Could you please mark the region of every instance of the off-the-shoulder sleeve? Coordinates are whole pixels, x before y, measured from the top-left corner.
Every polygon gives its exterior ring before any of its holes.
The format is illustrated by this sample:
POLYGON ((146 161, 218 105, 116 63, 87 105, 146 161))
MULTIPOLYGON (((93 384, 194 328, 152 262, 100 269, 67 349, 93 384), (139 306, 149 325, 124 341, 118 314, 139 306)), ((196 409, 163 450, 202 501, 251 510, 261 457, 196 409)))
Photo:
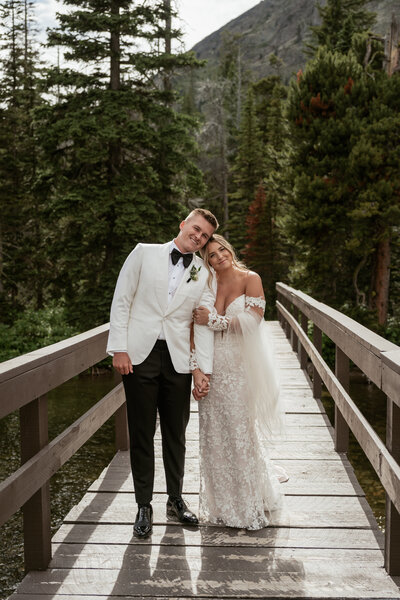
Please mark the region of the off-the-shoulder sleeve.
POLYGON ((245 307, 248 308, 256 307, 262 309, 264 312, 266 304, 266 303, 264 298, 260 297, 245 296, 245 307))

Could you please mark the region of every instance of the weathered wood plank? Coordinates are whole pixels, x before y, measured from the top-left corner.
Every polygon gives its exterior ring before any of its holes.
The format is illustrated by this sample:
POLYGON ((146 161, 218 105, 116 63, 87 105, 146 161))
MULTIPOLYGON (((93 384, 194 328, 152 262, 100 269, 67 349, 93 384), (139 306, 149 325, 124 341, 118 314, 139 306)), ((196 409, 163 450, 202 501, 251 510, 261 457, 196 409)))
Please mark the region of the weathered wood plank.
MULTIPOLYGON (((368 506, 364 498, 353 496, 349 497, 327 496, 287 496, 285 498, 285 507, 283 511, 272 516, 272 524, 277 527, 343 527, 348 528, 369 527, 370 523, 365 513, 368 506)), ((105 492, 98 494, 88 492, 85 496, 68 514, 65 518, 65 523, 77 522, 92 523, 126 523, 133 524, 136 512, 136 506, 133 495, 128 493, 122 494, 105 492)), ((165 524, 174 522, 167 519, 165 509, 167 497, 161 494, 153 497, 154 522, 158 524, 165 524)), ((186 499, 189 503, 192 510, 198 513, 198 495, 185 495, 186 499)))
MULTIPOLYGON (((297 561, 306 562, 313 561, 317 563, 328 561, 333 562, 338 571, 342 571, 345 566, 351 564, 351 567, 371 566, 377 568, 383 567, 383 555, 381 549, 369 550, 305 548, 271 547, 251 547, 211 546, 202 544, 193 546, 186 543, 185 531, 181 530, 181 544, 156 548, 155 545, 132 544, 127 546, 107 543, 103 544, 53 544, 53 558, 48 568, 100 569, 147 569, 156 550, 158 557, 158 568, 176 571, 182 570, 182 557, 190 570, 195 569, 201 560, 201 569, 207 571, 231 571, 236 570, 252 573, 268 571, 271 561, 297 561)), ((324 571, 327 567, 322 565, 324 571)))
POLYGON ((194 546, 209 545, 239 547, 270 547, 332 549, 337 549, 370 550, 383 549, 383 534, 379 531, 374 532, 369 529, 360 529, 338 528, 331 529, 317 528, 280 528, 270 527, 257 531, 248 531, 241 529, 227 528, 214 526, 186 527, 182 530, 174 525, 154 525, 151 538, 146 540, 138 540, 133 534, 131 525, 85 524, 76 523, 72 524, 63 524, 53 537, 53 544, 65 543, 82 544, 88 543, 95 544, 120 544, 124 546, 132 544, 157 545, 185 545, 194 546))
POLYGON ((185 559, 182 555, 181 570, 172 572, 158 567, 156 558, 154 558, 154 567, 141 570, 128 569, 121 572, 119 569, 50 569, 45 573, 31 572, 20 586, 20 592, 56 594, 115 596, 147 596, 151 595, 164 597, 187 596, 254 598, 276 597, 343 598, 371 598, 371 592, 376 594, 377 588, 384 591, 384 598, 399 598, 398 588, 381 568, 359 568, 349 565, 338 571, 325 562, 326 569, 322 570, 323 563, 310 560, 308 563, 294 560, 280 561, 271 560, 266 571, 255 573, 236 571, 202 571, 200 562, 196 570, 185 566, 185 559))
MULTIPOLYGON (((275 464, 284 468, 290 477, 289 481, 282 486, 282 490, 285 494, 296 495, 365 495, 354 476, 351 465, 343 463, 336 454, 334 460, 300 460, 295 458, 287 460, 278 459, 274 460, 275 464), (348 479, 351 475, 353 480, 348 479)), ((121 462, 103 471, 100 476, 89 488, 89 492, 133 492, 133 485, 129 463, 121 460, 121 462)), ((186 459, 186 470, 184 482, 184 493, 196 494, 199 492, 199 467, 197 459, 186 459)), ((161 463, 156 466, 155 476, 154 493, 162 493, 165 489, 165 479, 163 467, 161 463)))

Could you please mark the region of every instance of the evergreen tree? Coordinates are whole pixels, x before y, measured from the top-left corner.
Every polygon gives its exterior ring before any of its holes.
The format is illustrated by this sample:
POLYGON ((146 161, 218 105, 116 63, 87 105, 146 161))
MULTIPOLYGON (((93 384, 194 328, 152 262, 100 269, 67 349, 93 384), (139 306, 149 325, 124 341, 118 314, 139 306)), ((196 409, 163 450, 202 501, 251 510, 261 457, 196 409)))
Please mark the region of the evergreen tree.
POLYGON ((331 50, 346 54, 352 45, 352 39, 354 34, 368 31, 375 24, 376 15, 365 8, 369 0, 327 0, 326 5, 316 4, 322 21, 320 25, 310 27, 311 33, 311 43, 306 45, 309 51, 314 56, 317 52, 319 47, 324 46, 331 50))
POLYGON ((249 266, 259 273, 262 278, 266 300, 266 316, 273 319, 276 296, 275 287, 276 280, 286 280, 287 262, 287 250, 281 223, 282 219, 285 215, 288 196, 292 187, 289 165, 289 145, 287 121, 283 113, 287 90, 282 84, 279 76, 273 75, 254 83, 255 105, 262 143, 264 160, 263 181, 258 187, 254 202, 250 205, 247 220, 247 242, 245 252, 245 259, 249 266))
POLYGON ((74 68, 54 69, 48 73, 47 89, 55 95, 61 90, 56 102, 42 114, 43 140, 53 172, 48 192, 50 213, 54 228, 52 252, 57 264, 57 277, 55 283, 65 296, 71 320, 85 328, 106 321, 117 274, 124 258, 137 242, 162 242, 173 236, 187 198, 203 189, 200 174, 190 158, 193 153, 192 121, 187 116, 178 114, 172 107, 174 96, 170 83, 172 70, 197 63, 191 54, 174 55, 171 51, 171 39, 178 34, 171 27, 171 9, 168 0, 132 4, 129 0, 66 0, 72 11, 58 15, 60 27, 50 33, 49 42, 65 48, 65 59, 73 61, 74 68))
POLYGON ((255 192, 263 178, 265 166, 261 136, 256 114, 254 92, 250 85, 247 93, 247 97, 244 105, 239 133, 238 151, 233 168, 234 191, 230 196, 230 218, 229 227, 230 239, 237 251, 242 252, 245 246, 246 232, 244 227, 249 207, 253 200, 255 192))
POLYGON ((242 109, 242 99, 248 84, 248 74, 243 68, 241 53, 241 35, 224 34, 222 40, 217 68, 209 73, 209 77, 201 87, 200 96, 202 104, 201 109, 205 122, 200 137, 200 143, 203 150, 200 165, 205 175, 208 190, 207 204, 217 215, 221 224, 221 230, 229 239, 231 218, 230 209, 230 191, 234 188, 232 169, 237 149, 237 139, 242 109))
POLYGON ((15 315, 30 304, 33 308, 42 308, 44 300, 46 271, 48 266, 45 256, 44 230, 41 217, 43 207, 37 187, 38 165, 40 150, 36 139, 34 110, 42 103, 38 89, 39 64, 35 41, 33 3, 29 0, 5 0, 0 4, 1 14, 2 42, 0 52, 1 69, 0 112, 0 200, 1 204, 0 219, 0 303, 3 320, 10 323, 15 315))
POLYGON ((386 323, 389 304, 390 260, 393 232, 400 222, 398 169, 400 145, 398 115, 399 111, 400 79, 395 75, 390 78, 382 70, 374 71, 370 65, 360 64, 357 55, 351 51, 345 55, 321 48, 316 58, 308 64, 305 72, 292 87, 289 98, 289 107, 295 151, 293 155, 293 167, 295 174, 294 196, 287 222, 289 233, 297 250, 297 266, 292 272, 293 281, 325 300, 352 311, 351 306, 374 310, 380 326, 386 323))
POLYGON ((199 144, 202 150, 199 160, 199 165, 205 176, 207 195, 207 207, 213 211, 221 224, 221 231, 228 239, 229 235, 228 227, 229 219, 228 190, 230 182, 231 141, 227 121, 227 116, 224 104, 227 82, 221 79, 217 80, 208 79, 202 87, 201 94, 205 101, 202 111, 204 118, 199 137, 199 144))
POLYGON ((275 240, 275 222, 272 215, 271 204, 267 198, 263 183, 259 183, 253 202, 249 205, 248 214, 246 220, 246 237, 247 241, 244 253, 247 266, 248 266, 259 274, 262 279, 266 303, 266 314, 267 318, 271 318, 274 311, 274 301, 275 295, 274 290, 276 265, 275 240))
POLYGON ((354 207, 354 188, 352 178, 348 176, 348 165, 353 143, 360 133, 370 97, 370 90, 363 69, 353 54, 345 55, 331 52, 322 46, 314 60, 308 63, 304 74, 299 74, 297 83, 292 82, 289 95, 288 110, 294 147, 291 160, 294 176, 294 190, 286 221, 288 234, 297 253, 297 263, 292 272, 293 282, 328 302, 337 304, 345 301, 348 296, 351 279, 351 265, 345 250, 351 231, 349 214, 354 207))
POLYGON ((371 100, 369 113, 364 122, 361 132, 350 153, 349 167, 350 175, 353 179, 356 196, 353 209, 349 215, 352 221, 352 230, 347 246, 358 259, 358 269, 354 282, 358 303, 363 304, 376 311, 379 325, 385 325, 388 316, 390 279, 391 249, 394 233, 400 224, 400 174, 399 170, 400 158, 400 77, 396 76, 389 78, 385 73, 381 73, 380 77, 376 77, 376 96, 371 100))

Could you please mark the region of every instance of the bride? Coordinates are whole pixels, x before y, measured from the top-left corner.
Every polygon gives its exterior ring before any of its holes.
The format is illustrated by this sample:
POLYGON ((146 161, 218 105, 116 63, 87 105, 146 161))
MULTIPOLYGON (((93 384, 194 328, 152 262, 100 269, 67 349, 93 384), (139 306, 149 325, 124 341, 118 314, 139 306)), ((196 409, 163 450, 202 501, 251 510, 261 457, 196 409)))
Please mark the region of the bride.
MULTIPOLYGON (((200 441, 200 515, 202 520, 227 526, 252 530, 261 529, 269 524, 272 512, 281 508, 282 496, 278 481, 287 481, 287 474, 283 471, 279 474, 268 459, 265 446, 267 441, 281 431, 283 413, 279 403, 279 392, 276 378, 266 344, 264 315, 265 303, 262 285, 259 275, 247 269, 236 257, 232 246, 222 236, 214 234, 202 252, 202 256, 210 272, 209 283, 216 293, 215 307, 213 312, 200 305, 194 312, 194 322, 199 325, 207 326, 215 331, 214 361, 208 396, 199 397, 200 441)), ((191 356, 191 369, 196 383, 198 373, 194 347, 191 356)))

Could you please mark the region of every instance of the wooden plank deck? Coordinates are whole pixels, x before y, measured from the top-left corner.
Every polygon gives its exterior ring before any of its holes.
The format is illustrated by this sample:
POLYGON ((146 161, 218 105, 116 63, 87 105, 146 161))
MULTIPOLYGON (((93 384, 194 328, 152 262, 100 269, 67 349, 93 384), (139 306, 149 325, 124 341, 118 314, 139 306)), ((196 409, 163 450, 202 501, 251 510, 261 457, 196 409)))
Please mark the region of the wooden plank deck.
MULTIPOLYGON (((285 508, 270 527, 256 532, 211 526, 187 527, 165 519, 166 498, 158 435, 154 509, 154 528, 151 538, 139 541, 133 536, 132 529, 136 510, 127 452, 120 452, 92 485, 79 504, 72 509, 53 539, 53 558, 48 571, 28 573, 11 600, 75 600, 110 598, 255 598, 400 598, 399 589, 383 568, 383 538, 347 458, 334 452, 330 425, 321 404, 314 400, 307 380, 278 323, 268 324, 274 339, 277 362, 281 375, 281 388, 286 404, 288 432, 285 440, 276 444, 271 453, 273 459, 288 471, 291 480, 284 484, 285 508)), ((198 468, 198 416, 194 405, 187 433, 187 453, 184 497, 195 511, 198 506, 199 479, 198 468)))

